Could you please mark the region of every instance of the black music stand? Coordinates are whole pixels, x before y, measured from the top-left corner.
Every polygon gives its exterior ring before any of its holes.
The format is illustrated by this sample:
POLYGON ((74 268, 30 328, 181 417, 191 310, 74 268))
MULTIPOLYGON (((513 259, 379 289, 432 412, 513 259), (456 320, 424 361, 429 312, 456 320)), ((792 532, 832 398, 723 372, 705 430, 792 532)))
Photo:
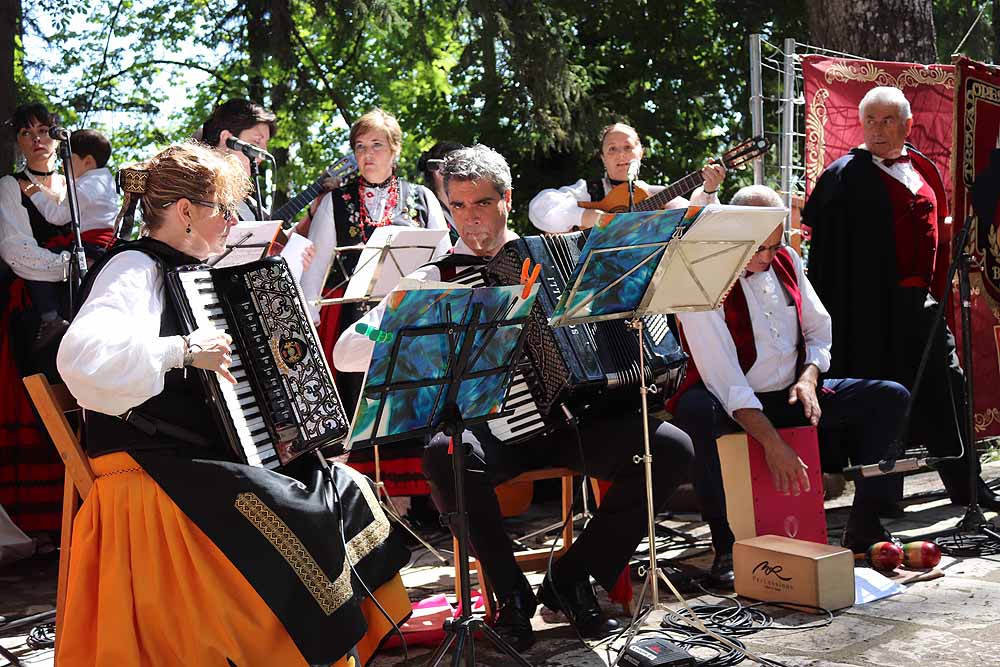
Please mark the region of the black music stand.
MULTIPOLYGON (((643 316, 715 309, 720 305, 756 250, 788 214, 784 208, 713 206, 640 213, 629 213, 605 217, 594 227, 549 322, 553 327, 627 318, 639 337, 639 351, 643 349, 643 316)), ((660 607, 658 582, 661 578, 681 600, 680 594, 659 565, 657 557, 655 512, 652 499, 652 461, 648 425, 648 395, 645 354, 639 353, 639 364, 644 450, 635 463, 644 463, 648 520, 649 566, 626 640, 626 648, 650 612, 660 607), (652 590, 652 604, 644 613, 640 613, 647 588, 652 590)))
MULTIPOLYGON (((457 507, 452 517, 458 544, 455 563, 459 564, 460 617, 444 622, 446 637, 428 661, 428 667, 438 666, 454 644, 452 666, 475 666, 474 634, 481 631, 495 647, 524 667, 532 666, 481 618, 473 616, 468 561, 468 517, 464 500, 466 444, 461 440, 465 427, 508 415, 499 408, 506 402, 513 363, 520 357, 524 330, 538 287, 518 296, 521 286, 491 288, 412 290, 402 295, 411 304, 397 304, 397 310, 419 313, 422 317, 395 331, 389 310, 376 337, 376 347, 346 449, 389 443, 444 431, 450 438, 457 507), (408 352, 431 349, 436 342, 445 359, 445 365, 425 364, 423 372, 417 368, 424 359, 410 358, 408 352), (461 294, 470 296, 463 307, 461 294), (450 292, 458 299, 446 298, 450 292)), ((407 320, 405 313, 395 319, 407 320)))

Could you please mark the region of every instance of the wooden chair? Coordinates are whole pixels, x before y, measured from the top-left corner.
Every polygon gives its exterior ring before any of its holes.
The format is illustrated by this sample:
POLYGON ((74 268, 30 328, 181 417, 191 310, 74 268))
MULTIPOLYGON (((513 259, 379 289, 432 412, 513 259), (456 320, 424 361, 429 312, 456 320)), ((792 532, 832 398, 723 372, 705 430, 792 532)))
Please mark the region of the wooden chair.
MULTIPOLYGON (((560 479, 561 483, 562 523, 561 542, 552 555, 553 561, 557 560, 569 550, 574 536, 573 521, 566 521, 566 517, 572 512, 574 475, 578 474, 570 468, 548 468, 526 472, 497 487, 498 494, 502 493, 503 488, 520 484, 532 484, 536 481, 548 479, 560 479)), ((523 549, 515 552, 515 559, 524 571, 540 571, 546 569, 550 554, 550 548, 523 549)), ((483 594, 488 616, 492 616, 494 610, 493 593, 477 559, 470 556, 469 571, 480 571, 480 589, 483 594)), ((459 595, 459 565, 456 559, 455 570, 455 578, 456 594, 459 595)), ((520 511, 504 512, 504 516, 513 516, 527 508, 521 508, 520 511)), ((453 548, 456 556, 458 552, 457 540, 453 539, 453 548)))
POLYGON ((65 610, 65 604, 72 539, 73 521, 81 503, 92 489, 95 479, 87 457, 81 447, 78 434, 71 426, 66 417, 66 413, 79 410, 79 405, 64 385, 51 385, 42 373, 22 378, 30 397, 44 425, 66 466, 62 515, 62 521, 56 608, 56 650, 57 654, 61 634, 57 631, 62 626, 65 610))

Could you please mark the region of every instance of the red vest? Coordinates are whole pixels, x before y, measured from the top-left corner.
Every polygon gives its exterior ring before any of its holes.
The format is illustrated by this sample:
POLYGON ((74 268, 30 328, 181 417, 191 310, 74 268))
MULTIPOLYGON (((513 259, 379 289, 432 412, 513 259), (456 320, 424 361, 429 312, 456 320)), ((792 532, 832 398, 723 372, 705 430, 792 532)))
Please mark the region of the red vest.
MULTIPOLYGON (((734 342, 740 367, 744 374, 750 370, 757 358, 756 342, 748 305, 741 283, 737 280, 733 288, 723 303, 723 312, 727 327, 734 342)), ((794 303, 799 321, 799 337, 800 353, 802 346, 802 302, 795 264, 790 254, 790 250, 786 247, 776 252, 771 265, 779 282, 794 303)), ((673 413, 680 398, 686 391, 700 382, 701 378, 682 329, 680 333, 681 344, 689 355, 685 378, 674 395, 667 400, 666 405, 668 412, 673 413)))
MULTIPOLYGON (((905 185, 882 169, 877 170, 885 185, 890 201, 893 217, 898 284, 903 287, 929 287, 933 278, 938 240, 937 219, 937 197, 921 173, 922 186, 915 195, 905 185)), ((920 174, 917 162, 912 162, 915 171, 920 174)))

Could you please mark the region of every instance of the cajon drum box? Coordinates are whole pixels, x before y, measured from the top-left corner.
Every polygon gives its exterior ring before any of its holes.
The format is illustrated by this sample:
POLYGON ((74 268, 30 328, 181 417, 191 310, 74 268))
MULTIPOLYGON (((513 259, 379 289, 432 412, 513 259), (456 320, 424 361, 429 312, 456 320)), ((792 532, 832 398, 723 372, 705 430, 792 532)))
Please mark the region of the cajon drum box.
POLYGON ((808 427, 777 429, 783 440, 788 443, 808 467, 810 491, 796 496, 783 494, 776 489, 760 443, 744 432, 722 436, 717 441, 724 485, 728 520, 736 540, 763 535, 776 535, 823 544, 827 544, 827 533, 823 500, 824 496, 816 427, 808 427))
POLYGON ((771 535, 766 535, 737 541, 734 545, 733 556, 736 594, 756 600, 804 604, 833 610, 852 606, 855 600, 854 567, 853 554, 847 549, 771 535))

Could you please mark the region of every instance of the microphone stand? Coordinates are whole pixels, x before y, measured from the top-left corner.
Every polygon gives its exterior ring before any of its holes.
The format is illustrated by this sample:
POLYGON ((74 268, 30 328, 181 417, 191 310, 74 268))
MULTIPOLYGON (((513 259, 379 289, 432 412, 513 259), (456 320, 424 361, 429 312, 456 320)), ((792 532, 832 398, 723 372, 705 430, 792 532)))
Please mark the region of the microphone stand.
POLYGON ((256 206, 255 219, 259 221, 267 219, 265 216, 262 204, 260 174, 258 167, 257 160, 254 156, 247 155, 249 162, 251 179, 254 186, 254 194, 256 206))
POLYGON ((69 132, 59 142, 59 156, 62 163, 67 192, 67 199, 70 210, 73 245, 70 251, 71 257, 68 280, 69 286, 69 315, 75 314, 76 306, 76 297, 83 279, 87 272, 87 263, 82 241, 80 216, 74 171, 71 158, 72 154, 69 132))

